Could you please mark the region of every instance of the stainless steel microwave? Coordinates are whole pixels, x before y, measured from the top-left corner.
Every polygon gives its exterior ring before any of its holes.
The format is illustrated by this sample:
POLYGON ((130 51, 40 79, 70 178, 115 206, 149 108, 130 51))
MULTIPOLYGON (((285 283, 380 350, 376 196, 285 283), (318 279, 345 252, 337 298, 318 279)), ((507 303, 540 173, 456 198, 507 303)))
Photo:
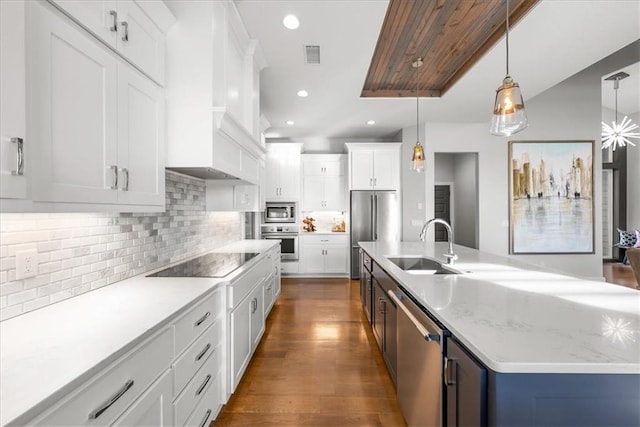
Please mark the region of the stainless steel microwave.
POLYGON ((267 202, 263 216, 264 223, 296 223, 296 202, 267 202))

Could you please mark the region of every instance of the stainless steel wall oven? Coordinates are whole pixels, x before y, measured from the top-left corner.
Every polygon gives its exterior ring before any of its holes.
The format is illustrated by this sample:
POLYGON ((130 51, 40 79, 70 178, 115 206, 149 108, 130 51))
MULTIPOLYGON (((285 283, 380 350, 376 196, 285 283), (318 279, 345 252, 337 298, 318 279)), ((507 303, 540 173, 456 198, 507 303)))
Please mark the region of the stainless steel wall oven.
POLYGON ((261 226, 261 239, 276 239, 281 240, 281 259, 284 261, 297 261, 299 258, 298 251, 299 229, 298 225, 284 225, 269 224, 261 226))

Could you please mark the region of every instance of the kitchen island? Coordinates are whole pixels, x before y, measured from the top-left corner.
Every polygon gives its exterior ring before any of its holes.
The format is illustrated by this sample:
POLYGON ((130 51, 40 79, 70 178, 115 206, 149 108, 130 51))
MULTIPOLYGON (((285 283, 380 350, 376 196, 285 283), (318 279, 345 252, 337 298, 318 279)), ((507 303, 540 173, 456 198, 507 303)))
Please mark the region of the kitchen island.
MULTIPOLYGON (((168 390, 163 398, 163 425, 185 424, 174 422, 171 396, 180 392, 179 381, 186 382, 202 364, 226 363, 227 313, 236 283, 246 287, 261 284, 272 267, 271 258, 279 265, 279 241, 244 240, 213 250, 218 253, 258 253, 255 257, 222 278, 206 277, 147 277, 152 273, 180 264, 184 260, 5 321, 0 323, 0 425, 70 425, 141 424, 139 419, 133 422, 127 416, 136 403, 127 408, 124 402, 131 395, 144 392, 137 401, 143 400, 148 394, 142 381, 130 381, 108 411, 88 412, 104 403, 107 396, 121 385, 110 380, 119 374, 124 365, 126 378, 155 365, 162 374, 153 384, 167 384, 168 390), (198 363, 183 370, 182 359, 198 363), (137 365, 127 366, 138 354, 143 356, 137 365), (264 265, 265 276, 252 274, 264 265), (245 276, 252 278, 253 282, 241 282, 245 276), (195 345, 205 338, 203 346, 195 345), (120 417, 118 410, 127 411, 120 417), (89 400, 79 402, 84 395, 89 400)), ((208 396, 212 401, 225 401, 227 372, 221 371, 219 378, 209 377, 197 396, 208 396)), ((174 401, 176 420, 185 405, 180 401, 184 391, 174 401)), ((151 371, 148 382, 154 380, 156 373, 151 371)), ((207 414, 215 417, 215 408, 207 414)), ((201 414, 193 424, 203 419, 201 414)))
MULTIPOLYGON (((482 386, 485 421, 490 425, 640 425, 640 292, 607 283, 583 280, 547 270, 509 258, 501 257, 459 246, 454 247, 459 259, 449 267, 461 274, 424 274, 406 271, 388 259, 403 257, 428 257, 446 264, 447 243, 394 242, 361 242, 360 246, 393 281, 434 320, 487 372, 482 386)), ((443 345, 444 361, 447 354, 446 339, 443 345)))

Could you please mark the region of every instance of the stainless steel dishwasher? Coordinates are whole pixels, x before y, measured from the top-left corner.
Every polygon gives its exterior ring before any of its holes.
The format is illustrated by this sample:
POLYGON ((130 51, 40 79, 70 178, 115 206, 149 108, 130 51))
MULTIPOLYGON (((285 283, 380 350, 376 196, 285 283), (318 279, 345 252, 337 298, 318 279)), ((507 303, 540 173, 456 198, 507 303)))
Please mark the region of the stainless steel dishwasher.
POLYGON ((403 414, 409 427, 430 427, 443 425, 443 383, 442 379, 444 338, 447 332, 443 330, 432 320, 402 291, 399 290, 395 293, 389 290, 388 295, 395 303, 397 307, 397 398, 403 414))

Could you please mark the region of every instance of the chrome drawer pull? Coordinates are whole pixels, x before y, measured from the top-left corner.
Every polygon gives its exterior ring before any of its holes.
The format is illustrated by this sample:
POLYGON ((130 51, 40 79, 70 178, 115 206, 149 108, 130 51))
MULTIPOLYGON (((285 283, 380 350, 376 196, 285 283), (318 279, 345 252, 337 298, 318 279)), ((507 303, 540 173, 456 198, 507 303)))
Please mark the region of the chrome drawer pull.
POLYGON ((211 347, 211 345, 209 342, 202 351, 196 356, 195 361, 197 362, 201 360, 211 347))
POLYGON ((122 191, 128 191, 129 189, 129 172, 127 168, 122 168, 121 171, 123 172, 125 179, 125 181, 122 191))
POLYGON ((208 374, 203 383, 198 389, 195 394, 195 396, 197 396, 201 394, 203 392, 211 378, 211 374, 208 374))
POLYGON ((23 145, 24 143, 23 138, 17 137, 13 137, 9 139, 11 143, 16 143, 17 145, 16 166, 16 170, 12 170, 11 173, 14 176, 23 176, 24 162, 24 156, 23 145))
POLYGON ((118 188, 118 167, 115 165, 111 165, 110 168, 113 173, 113 185, 109 188, 116 191, 118 188))
POLYGON ((194 327, 198 327, 199 326, 209 317, 211 313, 210 312, 206 312, 205 315, 198 320, 194 323, 194 327))
POLYGON ((124 29, 124 34, 121 39, 122 41, 127 42, 129 41, 129 26, 128 22, 122 20, 121 25, 124 29))
POLYGON ((108 400, 100 407, 89 414, 89 419, 91 420, 96 419, 103 413, 108 409, 121 397, 134 385, 134 380, 128 380, 120 390, 112 397, 108 400))
POLYGON ((111 32, 117 32, 117 17, 118 15, 116 11, 111 9, 110 14, 112 18, 112 26, 108 27, 111 32))
POLYGON ((204 427, 206 424, 212 411, 210 408, 205 414, 205 416, 199 426, 200 427, 204 427))

